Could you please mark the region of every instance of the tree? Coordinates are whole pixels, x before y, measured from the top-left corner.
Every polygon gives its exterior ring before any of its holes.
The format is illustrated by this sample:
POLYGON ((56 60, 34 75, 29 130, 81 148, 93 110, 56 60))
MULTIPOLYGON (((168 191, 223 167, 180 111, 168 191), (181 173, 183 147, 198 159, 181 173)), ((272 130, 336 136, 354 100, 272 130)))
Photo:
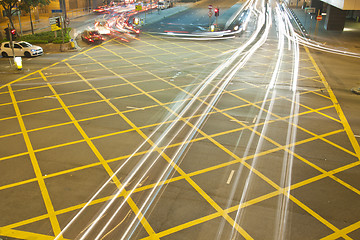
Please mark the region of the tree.
POLYGON ((20 2, 17 0, 0 0, 0 3, 2 6, 6 15, 6 17, 8 17, 10 24, 12 29, 15 29, 14 24, 12 20, 12 16, 16 13, 17 13, 18 9, 14 10, 16 11, 13 10, 17 5, 20 2))
POLYGON ((29 13, 30 18, 30 22, 31 26, 32 34, 34 34, 33 24, 32 20, 31 9, 38 6, 44 6, 49 4, 50 2, 50 0, 21 0, 20 9, 25 11, 25 12, 29 13))
MULTIPOLYGON (((14 22, 13 24, 12 16, 18 13, 19 13, 19 9, 27 11, 25 12, 30 12, 31 8, 32 7, 47 5, 50 3, 50 0, 0 0, 0 4, 3 8, 5 12, 6 16, 9 20, 12 29, 15 29, 14 22)), ((30 16, 31 18, 31 13, 30 16)))

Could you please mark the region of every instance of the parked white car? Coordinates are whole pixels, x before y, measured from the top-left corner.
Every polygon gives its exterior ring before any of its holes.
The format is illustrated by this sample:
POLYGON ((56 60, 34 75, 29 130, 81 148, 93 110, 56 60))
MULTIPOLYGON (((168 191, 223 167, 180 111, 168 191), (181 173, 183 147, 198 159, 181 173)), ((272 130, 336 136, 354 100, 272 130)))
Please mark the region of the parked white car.
MULTIPOLYGON (((43 54, 43 50, 41 47, 33 45, 29 43, 24 41, 19 41, 21 42, 14 42, 14 50, 15 56, 23 56, 27 57, 38 56, 43 54)), ((1 44, 0 51, 2 56, 5 57, 9 56, 13 56, 13 53, 10 44, 10 42, 4 42, 1 44)))

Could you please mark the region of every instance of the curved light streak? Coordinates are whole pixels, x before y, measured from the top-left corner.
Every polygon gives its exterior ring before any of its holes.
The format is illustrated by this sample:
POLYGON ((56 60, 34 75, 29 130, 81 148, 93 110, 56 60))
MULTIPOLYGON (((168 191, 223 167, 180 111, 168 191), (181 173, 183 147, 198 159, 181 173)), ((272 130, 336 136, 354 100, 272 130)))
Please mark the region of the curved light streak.
MULTIPOLYGON (((178 121, 192 105, 200 95, 205 88, 207 84, 211 82, 239 56, 241 55, 246 46, 242 46, 226 61, 211 73, 201 86, 196 93, 188 105, 182 111, 176 118, 178 121)), ((107 209, 109 209, 115 200, 123 191, 130 181, 135 175, 145 160, 142 160, 127 178, 127 180, 122 184, 120 188, 112 199, 107 205, 100 213, 97 217, 82 235, 80 239, 83 239, 87 237, 95 226, 100 220, 104 215, 107 209)), ((79 216, 99 194, 111 180, 113 178, 114 178, 121 168, 123 166, 134 156, 136 152, 135 151, 95 194, 69 223, 63 230, 55 239, 58 239, 60 235, 62 235, 74 222, 79 216)), ((222 83, 221 87, 216 86, 213 88, 218 87, 217 92, 212 99, 209 106, 206 108, 205 113, 208 113, 220 96, 223 90, 229 81, 226 81, 222 83)), ((202 114, 203 117, 198 120, 197 124, 191 133, 188 134, 187 138, 191 138, 195 134, 197 129, 203 122, 205 118, 206 114, 202 114)), ((165 137, 170 130, 174 127, 176 121, 174 121, 167 130, 163 133, 162 137, 165 137)), ((137 150, 138 151, 156 131, 154 131, 153 134, 140 145, 137 150)), ((98 234, 97 238, 99 238, 111 221, 109 221, 104 229, 98 234)), ((182 153, 186 147, 184 144, 178 151, 178 153, 182 153)), ((129 198, 131 194, 135 189, 134 187, 123 201, 125 202, 127 198, 129 198)), ((117 211, 113 215, 110 220, 113 220, 121 207, 119 207, 117 211)), ((146 156, 146 158, 154 151, 156 144, 146 156)), ((165 169, 161 177, 166 176, 167 171, 165 169)), ((137 187, 142 180, 145 174, 140 179, 136 185, 137 187)), ((149 196, 144 203, 150 201, 150 194, 149 196)), ((158 143, 163 139, 159 138, 156 143, 158 143)), ((145 205, 143 205, 141 209, 145 209, 145 205)), ((156 186, 153 191, 155 193, 156 186)), ((158 129, 162 126, 160 125, 157 129, 158 129)), ((159 155, 157 159, 161 156, 159 155)), ((159 181, 156 183, 159 184, 159 181)), ((130 231, 130 228, 127 229, 130 231)), ((175 108, 175 112, 177 111, 175 108)))

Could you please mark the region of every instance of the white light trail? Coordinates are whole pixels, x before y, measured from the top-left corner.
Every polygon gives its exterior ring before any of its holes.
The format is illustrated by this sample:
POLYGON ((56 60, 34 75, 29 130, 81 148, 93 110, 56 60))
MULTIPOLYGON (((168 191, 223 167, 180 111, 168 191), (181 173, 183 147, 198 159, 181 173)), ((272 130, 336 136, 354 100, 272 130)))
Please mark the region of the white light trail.
MULTIPOLYGON (((231 57, 212 72, 202 85, 200 89, 196 89, 194 96, 189 104, 188 103, 176 118, 177 121, 173 121, 169 128, 162 134, 161 138, 157 140, 155 144, 142 160, 132 171, 127 177, 125 182, 120 186, 118 191, 98 215, 87 230, 83 233, 80 239, 84 239, 88 236, 95 226, 103 217, 105 213, 123 191, 133 177, 134 177, 151 153, 155 151, 155 147, 164 139, 167 134, 182 117, 188 109, 189 109, 204 90, 207 85, 207 82, 211 82, 236 59, 236 57, 240 56, 247 45, 239 48, 231 57)), ((156 131, 154 131, 138 148, 121 166, 95 194, 69 223, 55 239, 58 239, 78 217, 100 193, 105 187, 116 175, 119 171, 135 154, 156 131)), ((146 171, 132 190, 128 192, 127 196, 116 212, 112 216, 105 226, 96 237, 96 239, 100 238, 116 215, 120 210, 124 203, 131 195, 131 194, 143 179, 145 175, 148 171, 146 171)), ((232 77, 229 77, 227 81, 220 81, 221 84, 204 113, 208 113, 216 102, 232 77)), ((150 196, 157 191, 155 186, 152 192, 145 201, 136 217, 131 224, 124 236, 129 232, 136 219, 143 210, 147 210, 146 204, 150 205, 154 198, 150 196)), ((206 114, 202 114, 203 117, 198 120, 192 132, 191 131, 186 138, 191 139, 194 135, 205 119, 206 114)), ((242 62, 249 59, 253 52, 249 51, 245 58, 244 55, 239 63, 236 67, 237 70, 243 66, 242 62)), ((181 154, 186 148, 187 144, 183 144, 179 149, 176 156, 176 160, 180 158, 181 154)), ((170 173, 166 170, 171 166, 169 165, 162 174, 160 179, 170 173)), ((148 169, 150 170, 160 156, 161 152, 148 169)), ((179 107, 173 111, 177 113, 177 109, 180 109, 181 103, 179 107)), ((251 40, 252 42, 255 38, 254 36, 251 40)), ((157 130, 163 125, 161 125, 155 130, 157 130)), ((160 181, 155 184, 159 185, 160 181)), ((178 130, 181 131, 182 127, 178 130)), ((233 72, 230 76, 233 76, 233 72)))

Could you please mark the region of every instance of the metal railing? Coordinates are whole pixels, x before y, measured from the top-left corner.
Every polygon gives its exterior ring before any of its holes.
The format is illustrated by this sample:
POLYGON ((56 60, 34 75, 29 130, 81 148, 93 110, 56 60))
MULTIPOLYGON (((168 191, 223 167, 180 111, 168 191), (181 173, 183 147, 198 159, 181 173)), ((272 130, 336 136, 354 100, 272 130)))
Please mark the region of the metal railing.
POLYGON ((92 12, 92 8, 77 8, 79 9, 67 10, 67 17, 70 19, 86 15, 92 12))

